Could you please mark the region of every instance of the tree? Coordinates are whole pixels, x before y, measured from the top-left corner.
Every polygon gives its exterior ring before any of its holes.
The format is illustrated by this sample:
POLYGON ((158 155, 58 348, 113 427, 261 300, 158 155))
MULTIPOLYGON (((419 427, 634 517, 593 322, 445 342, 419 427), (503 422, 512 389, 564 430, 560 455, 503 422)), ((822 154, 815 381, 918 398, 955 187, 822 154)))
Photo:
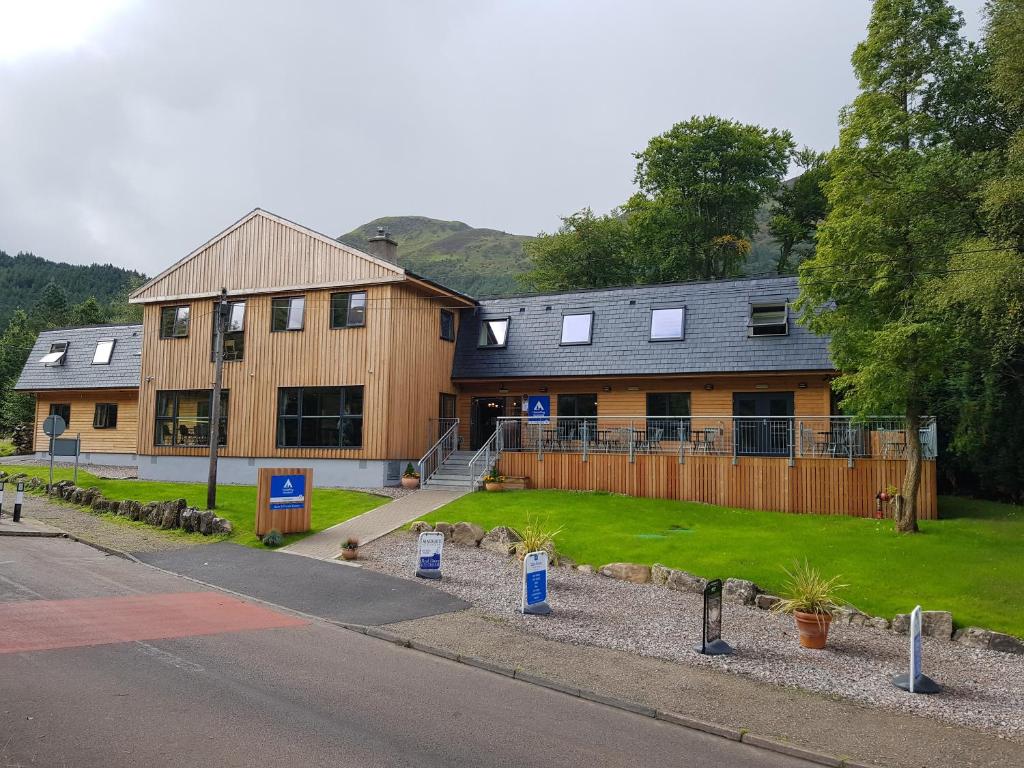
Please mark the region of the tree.
POLYGON ((651 255, 646 270, 649 281, 720 278, 737 275, 750 249, 750 241, 756 226, 756 214, 763 201, 776 190, 786 170, 794 145, 790 132, 772 130, 707 115, 678 123, 665 133, 651 139, 644 151, 634 154, 638 161, 635 179, 641 190, 624 206, 630 216, 638 252, 651 255))
POLYGON ((588 208, 562 219, 562 225, 556 234, 542 233, 535 239, 524 244, 524 248, 531 262, 532 268, 523 278, 535 289, 548 291, 571 290, 628 284, 634 282, 635 274, 628 223, 615 211, 605 216, 597 216, 588 208))
POLYGON ((32 421, 34 414, 34 402, 32 396, 15 392, 13 388, 24 366, 37 335, 37 331, 33 327, 25 310, 16 310, 0 339, 0 430, 8 434, 17 424, 32 421))
POLYGON ((805 170, 790 182, 780 185, 772 198, 774 205, 768 227, 769 233, 779 245, 779 254, 775 271, 780 275, 790 273, 794 266, 790 261, 801 246, 813 246, 813 239, 818 223, 826 216, 827 202, 824 187, 829 178, 827 155, 806 147, 793 155, 796 164, 805 170))
POLYGON ((928 395, 941 385, 947 360, 948 331, 923 286, 928 280, 947 271, 948 253, 977 231, 973 197, 978 186, 975 162, 950 147, 931 108, 950 63, 965 50, 961 15, 943 0, 875 0, 865 40, 857 46, 851 60, 861 88, 858 97, 841 113, 839 146, 830 154, 832 179, 826 184, 829 212, 818 230, 816 255, 801 266, 799 310, 812 331, 830 336, 833 361, 842 373, 835 383, 844 394, 843 407, 859 415, 900 411, 904 414, 907 446, 902 505, 895 524, 899 532, 917 531, 917 503, 921 466, 920 426, 930 402, 928 395))

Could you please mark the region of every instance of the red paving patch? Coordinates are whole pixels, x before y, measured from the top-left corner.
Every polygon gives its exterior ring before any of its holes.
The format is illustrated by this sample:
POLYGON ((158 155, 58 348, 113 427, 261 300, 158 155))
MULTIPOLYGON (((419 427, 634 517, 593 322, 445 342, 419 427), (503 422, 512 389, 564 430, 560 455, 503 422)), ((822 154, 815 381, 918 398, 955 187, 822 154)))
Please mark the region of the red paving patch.
POLYGON ((190 592, 65 600, 0 603, 0 654, 213 634, 262 629, 296 627, 308 624, 305 620, 214 592, 190 592))

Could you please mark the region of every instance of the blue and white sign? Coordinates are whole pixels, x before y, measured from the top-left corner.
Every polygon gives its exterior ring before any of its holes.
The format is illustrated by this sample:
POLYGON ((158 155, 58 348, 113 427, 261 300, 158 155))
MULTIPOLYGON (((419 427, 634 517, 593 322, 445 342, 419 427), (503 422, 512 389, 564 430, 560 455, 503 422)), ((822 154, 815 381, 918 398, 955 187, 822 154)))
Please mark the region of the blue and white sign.
POLYGON ((417 546, 417 558, 418 566, 416 572, 417 577, 429 579, 441 579, 442 553, 444 541, 444 534, 435 531, 425 532, 419 535, 417 546))
POLYGON ((530 395, 527 399, 528 423, 537 424, 550 424, 550 396, 546 395, 530 395))
POLYGON ((551 613, 551 608, 548 602, 548 554, 544 551, 534 551, 526 554, 524 558, 523 571, 523 585, 521 610, 525 614, 546 615, 551 613))
POLYGON ((270 510, 301 509, 305 507, 305 475, 298 474, 296 475, 272 475, 270 482, 270 491, 269 506, 270 510))

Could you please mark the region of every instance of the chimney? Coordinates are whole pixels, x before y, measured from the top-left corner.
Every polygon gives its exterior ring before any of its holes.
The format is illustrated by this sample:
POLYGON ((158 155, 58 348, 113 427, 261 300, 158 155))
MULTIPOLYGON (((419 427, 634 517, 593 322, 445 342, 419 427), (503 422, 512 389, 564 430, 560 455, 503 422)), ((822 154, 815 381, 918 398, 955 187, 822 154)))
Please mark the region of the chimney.
POLYGON ((369 239, 367 249, 368 253, 378 258, 392 263, 397 264, 397 243, 383 225, 377 228, 377 235, 369 239))

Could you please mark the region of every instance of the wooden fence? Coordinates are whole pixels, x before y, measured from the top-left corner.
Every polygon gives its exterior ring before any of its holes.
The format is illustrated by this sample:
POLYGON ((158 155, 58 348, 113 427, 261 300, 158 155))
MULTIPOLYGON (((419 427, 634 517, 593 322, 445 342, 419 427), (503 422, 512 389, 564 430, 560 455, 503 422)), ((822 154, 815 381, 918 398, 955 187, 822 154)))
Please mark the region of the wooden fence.
MULTIPOLYGON (((574 490, 598 490, 635 496, 699 501, 724 506, 778 511, 871 517, 875 515, 875 494, 891 485, 901 486, 906 462, 898 459, 858 459, 851 468, 845 460, 830 458, 798 458, 791 468, 785 458, 742 457, 735 466, 730 457, 691 456, 681 465, 673 455, 636 455, 634 464, 622 454, 595 454, 582 461, 580 454, 562 453, 545 454, 541 462, 533 452, 506 452, 501 455, 499 467, 504 475, 529 477, 528 487, 574 490)), ((920 519, 938 518, 935 461, 924 461, 918 498, 920 519)))

